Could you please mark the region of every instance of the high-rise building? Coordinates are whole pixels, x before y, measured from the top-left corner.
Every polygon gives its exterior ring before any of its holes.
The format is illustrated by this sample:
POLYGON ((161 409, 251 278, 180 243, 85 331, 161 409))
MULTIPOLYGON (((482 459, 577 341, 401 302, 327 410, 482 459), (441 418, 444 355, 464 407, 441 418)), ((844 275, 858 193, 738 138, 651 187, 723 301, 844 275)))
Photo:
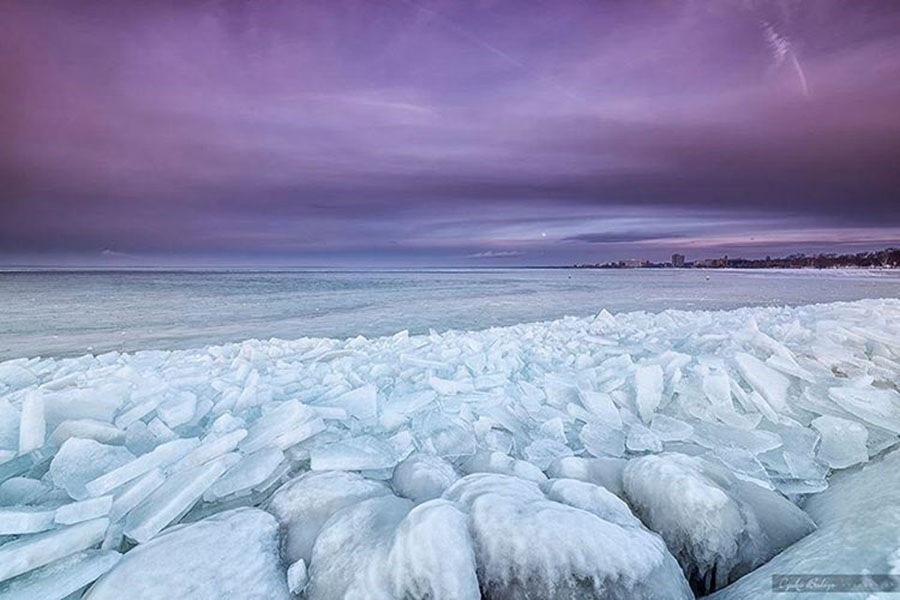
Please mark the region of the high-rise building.
POLYGON ((679 268, 684 267, 685 263, 685 256, 681 254, 676 253, 672 255, 672 266, 679 268))

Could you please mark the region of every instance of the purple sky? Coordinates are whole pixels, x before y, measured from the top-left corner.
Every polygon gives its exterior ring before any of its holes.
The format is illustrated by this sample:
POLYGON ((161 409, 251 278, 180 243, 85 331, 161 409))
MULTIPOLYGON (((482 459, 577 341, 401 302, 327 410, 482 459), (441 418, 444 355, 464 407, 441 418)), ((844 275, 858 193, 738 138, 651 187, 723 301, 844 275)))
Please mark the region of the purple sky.
POLYGON ((876 248, 900 242, 900 1, 754 0, 578 1, 488 0, 162 1, 10 0, 0 3, 0 264, 296 264, 473 265, 560 264, 637 257, 659 259, 679 250, 690 258, 876 248))

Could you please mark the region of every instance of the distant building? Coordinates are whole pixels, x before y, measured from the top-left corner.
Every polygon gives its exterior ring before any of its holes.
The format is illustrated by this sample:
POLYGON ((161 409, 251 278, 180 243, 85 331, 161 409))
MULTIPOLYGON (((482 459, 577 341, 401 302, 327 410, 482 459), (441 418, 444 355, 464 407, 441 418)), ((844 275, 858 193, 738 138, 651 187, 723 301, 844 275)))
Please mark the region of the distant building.
POLYGON ((620 265, 625 268, 640 268, 645 267, 649 265, 649 261, 642 259, 638 259, 633 258, 622 261, 620 261, 620 265))
POLYGON ((685 266, 685 256, 681 254, 676 253, 672 255, 672 266, 677 268, 681 268, 685 266))

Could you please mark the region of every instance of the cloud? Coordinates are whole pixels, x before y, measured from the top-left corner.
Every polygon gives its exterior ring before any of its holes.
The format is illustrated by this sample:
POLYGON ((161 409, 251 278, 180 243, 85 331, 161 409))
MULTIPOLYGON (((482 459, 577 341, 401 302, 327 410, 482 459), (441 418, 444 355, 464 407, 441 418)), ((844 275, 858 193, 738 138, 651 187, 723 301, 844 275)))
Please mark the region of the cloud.
POLYGON ((507 251, 501 251, 489 250, 466 255, 466 259, 485 259, 512 258, 521 256, 526 253, 511 250, 507 251))

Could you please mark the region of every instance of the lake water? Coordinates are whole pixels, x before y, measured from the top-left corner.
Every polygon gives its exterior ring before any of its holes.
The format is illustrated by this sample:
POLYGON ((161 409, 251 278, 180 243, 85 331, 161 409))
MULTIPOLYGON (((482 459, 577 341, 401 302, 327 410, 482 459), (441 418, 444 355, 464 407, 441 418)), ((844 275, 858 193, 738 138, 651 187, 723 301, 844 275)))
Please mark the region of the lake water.
POLYGON ((473 329, 596 313, 605 308, 611 312, 676 309, 728 309, 742 306, 793 305, 879 297, 900 297, 900 271, 847 271, 611 270, 524 269, 476 270, 376 271, 152 271, 0 272, 0 359, 28 356, 54 356, 149 349, 176 349, 258 338, 339 337, 388 335, 407 328, 412 333, 452 329, 473 329))

